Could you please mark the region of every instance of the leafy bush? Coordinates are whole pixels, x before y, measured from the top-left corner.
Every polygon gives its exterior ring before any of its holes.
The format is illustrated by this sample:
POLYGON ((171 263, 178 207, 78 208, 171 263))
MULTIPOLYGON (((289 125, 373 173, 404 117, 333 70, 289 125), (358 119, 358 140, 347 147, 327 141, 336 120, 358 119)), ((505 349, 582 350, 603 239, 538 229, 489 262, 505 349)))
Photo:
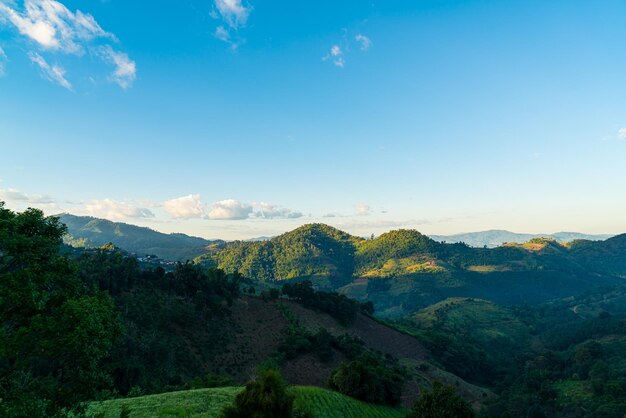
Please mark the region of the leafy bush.
POLYGON ((287 283, 283 285, 282 290, 283 294, 297 301, 303 305, 329 314, 335 318, 339 322, 345 325, 353 323, 358 312, 362 311, 371 315, 374 311, 374 305, 370 302, 362 304, 343 295, 331 292, 318 291, 314 290, 313 285, 311 281, 306 280, 298 283, 293 284, 287 283))
POLYGON ((452 417, 459 418, 471 418, 475 416, 474 412, 465 400, 456 394, 455 390, 452 386, 443 384, 439 382, 434 382, 432 390, 428 392, 423 392, 415 403, 411 411, 406 418, 448 418, 452 417))
POLYGON ((236 396, 233 404, 225 408, 222 413, 222 418, 290 418, 294 416, 293 407, 295 396, 287 391, 287 386, 280 373, 274 369, 259 370, 259 375, 257 380, 248 383, 243 391, 236 396))
POLYGON ((401 398, 402 390, 406 377, 405 371, 396 365, 388 365, 382 356, 370 353, 365 353, 349 363, 343 363, 331 373, 328 386, 344 394, 371 403, 391 405, 397 405, 401 398))

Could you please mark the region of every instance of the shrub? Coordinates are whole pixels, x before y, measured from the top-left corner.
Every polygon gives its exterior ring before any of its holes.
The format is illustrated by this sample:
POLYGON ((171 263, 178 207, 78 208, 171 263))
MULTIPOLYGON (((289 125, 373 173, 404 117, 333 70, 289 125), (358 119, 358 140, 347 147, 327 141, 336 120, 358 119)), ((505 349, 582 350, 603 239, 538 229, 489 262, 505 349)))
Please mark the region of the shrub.
POLYGON ((382 356, 369 353, 365 353, 349 363, 344 363, 332 372, 329 381, 329 386, 343 394, 371 403, 394 405, 398 404, 401 398, 402 390, 405 380, 405 371, 396 365, 388 365, 382 356))
POLYGON ((248 383, 243 391, 236 396, 233 404, 225 408, 222 413, 222 418, 292 418, 294 415, 293 408, 293 404, 295 396, 287 392, 287 386, 279 371, 275 369, 259 370, 259 375, 257 380, 248 383))
POLYGON ((423 392, 415 403, 411 411, 406 418, 447 418, 451 417, 462 418, 471 418, 475 416, 474 412, 465 400, 456 394, 455 389, 451 386, 443 384, 439 382, 434 382, 432 390, 428 392, 423 392))

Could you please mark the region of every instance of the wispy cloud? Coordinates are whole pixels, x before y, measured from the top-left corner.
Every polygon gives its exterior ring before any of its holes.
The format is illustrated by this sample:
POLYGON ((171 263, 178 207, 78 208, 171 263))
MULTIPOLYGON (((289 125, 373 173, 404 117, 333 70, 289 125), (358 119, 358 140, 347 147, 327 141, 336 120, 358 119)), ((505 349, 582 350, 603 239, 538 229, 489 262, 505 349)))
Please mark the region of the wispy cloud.
MULTIPOLYGON (((124 53, 116 51, 108 44, 118 42, 116 37, 102 28, 91 14, 81 12, 80 10, 72 11, 59 1, 51 0, 23 0, 21 9, 17 7, 18 2, 12 1, 0 0, 0 26, 4 23, 13 27, 36 47, 49 54, 60 53, 81 56, 87 51, 92 52, 104 62, 115 67, 110 79, 124 89, 128 88, 136 78, 136 64, 124 53)), ((30 52, 29 56, 31 60, 39 65, 42 70, 48 74, 48 79, 67 88, 71 85, 64 75, 64 69, 59 66, 45 66, 45 60, 41 54, 30 52)))
POLYGON ((85 212, 92 216, 113 220, 117 220, 147 218, 152 218, 155 216, 153 212, 148 209, 129 203, 116 201, 109 199, 105 199, 101 200, 94 200, 86 203, 84 208, 85 212))
POLYGON ((359 50, 363 52, 369 50, 372 45, 372 42, 370 38, 360 33, 353 37, 354 38, 348 36, 348 30, 344 28, 344 34, 341 41, 339 43, 333 44, 327 54, 322 57, 322 61, 331 61, 336 67, 344 69, 347 61, 347 56, 351 54, 355 49, 355 42, 359 50))
POLYGON ((215 0, 215 6, 223 20, 231 27, 235 29, 246 25, 249 16, 252 10, 252 7, 248 5, 244 5, 241 0, 215 0))
POLYGON ((618 130, 618 135, 619 139, 626 140, 626 128, 622 128, 618 130))
POLYGON ((366 51, 371 47, 372 43, 371 39, 368 37, 362 34, 358 34, 355 36, 355 40, 359 43, 361 51, 366 51))
POLYGON ((21 34, 26 36, 45 49, 59 50, 69 53, 80 53, 84 51, 83 43, 98 38, 109 38, 114 39, 113 35, 103 30, 92 16, 78 10, 74 13, 61 3, 53 0, 25 0, 22 13, 4 4, 0 4, 0 14, 4 15, 18 30, 21 34))
POLYGON ((240 0, 214 0, 214 11, 210 14, 214 18, 222 21, 226 25, 218 25, 214 33, 215 38, 230 44, 233 49, 237 49, 240 44, 244 41, 238 34, 239 30, 246 26, 249 17, 253 9, 252 5, 245 4, 240 0))
POLYGON ((344 53, 339 45, 333 45, 330 49, 328 54, 321 59, 325 61, 328 60, 332 61, 334 65, 340 68, 344 68, 345 64, 344 53))
POLYGON ((42 56, 37 53, 30 52, 28 56, 31 61, 39 66, 41 73, 44 78, 65 88, 72 91, 72 85, 65 77, 66 72, 65 69, 57 65, 49 65, 42 56))
POLYGON ((111 80, 118 84, 118 85, 124 89, 129 88, 136 79, 136 63, 128 57, 128 55, 122 52, 115 51, 111 46, 106 45, 99 48, 98 51, 103 60, 108 63, 115 66, 114 72, 110 75, 111 80))
POLYGON ((221 25, 216 28, 214 35, 216 38, 222 41, 230 43, 231 41, 230 37, 230 33, 221 25))
POLYGON ((2 77, 5 73, 5 62, 8 58, 1 46, 0 49, 0 77, 2 77))
POLYGON ((178 219, 185 219, 202 218, 204 215, 204 208, 199 194, 193 194, 169 200, 164 202, 163 205, 164 210, 173 218, 178 219))

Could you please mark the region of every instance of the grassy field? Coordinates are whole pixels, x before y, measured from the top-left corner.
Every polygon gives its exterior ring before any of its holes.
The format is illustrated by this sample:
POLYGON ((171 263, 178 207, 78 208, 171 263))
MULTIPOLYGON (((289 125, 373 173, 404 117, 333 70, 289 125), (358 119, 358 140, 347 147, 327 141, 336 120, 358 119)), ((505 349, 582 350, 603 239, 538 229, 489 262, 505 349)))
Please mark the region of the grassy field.
MULTIPOLYGON (((226 387, 175 392, 131 398, 118 399, 101 402, 94 402, 88 408, 88 414, 95 417, 110 418, 119 418, 123 405, 127 405, 130 410, 130 418, 177 417, 188 417, 199 418, 218 417, 222 408, 232 402, 235 396, 243 388, 237 387, 226 387)), ((332 391, 316 387, 292 387, 296 397, 295 405, 302 411, 308 411, 316 418, 341 418, 345 417, 364 418, 372 417, 389 418, 403 417, 406 411, 402 409, 367 404, 332 391)))
POLYGON ((363 418, 390 418, 403 417, 407 412, 403 409, 368 404, 329 390, 317 387, 295 387, 293 389, 296 394, 295 406, 302 411, 308 411, 316 418, 342 418, 346 417, 363 418))

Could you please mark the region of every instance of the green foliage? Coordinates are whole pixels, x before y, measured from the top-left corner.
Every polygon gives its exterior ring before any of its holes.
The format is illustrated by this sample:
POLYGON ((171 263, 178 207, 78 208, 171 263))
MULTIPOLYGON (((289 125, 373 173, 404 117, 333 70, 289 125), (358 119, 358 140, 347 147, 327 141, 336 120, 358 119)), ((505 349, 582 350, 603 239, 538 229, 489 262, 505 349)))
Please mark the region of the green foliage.
POLYGON ((405 371, 397 365, 387 363, 382 356, 371 353, 365 353, 349 363, 343 363, 331 373, 329 380, 329 386, 343 394, 371 403, 390 405, 397 405, 401 398, 402 390, 406 377, 405 371))
POLYGON ((267 369, 265 370, 260 370, 257 380, 248 383, 243 391, 236 396, 233 405, 226 407, 222 414, 222 418, 290 418, 294 416, 293 411, 293 405, 295 396, 287 391, 287 386, 279 372, 277 370, 267 369))
POLYGON ((358 272, 363 273, 372 268, 381 268, 385 262, 391 259, 398 259, 408 257, 415 254, 426 254, 435 255, 441 251, 442 244, 436 242, 414 230, 398 230, 385 233, 373 240, 360 241, 356 255, 356 267, 358 272))
POLYGON ((354 269, 354 244, 358 239, 336 229, 322 224, 309 224, 267 241, 253 242, 240 242, 230 243, 221 248, 216 249, 214 256, 218 263, 219 267, 229 272, 239 271, 245 276, 261 281, 283 280, 302 277, 321 276, 327 277, 332 280, 343 281, 350 278, 354 269))
POLYGON ((474 412, 464 399, 456 394, 454 387, 435 381, 431 391, 421 393, 419 398, 415 403, 411 411, 406 418, 448 418, 452 417, 459 418, 471 418, 475 416, 474 412))
POLYGON ((91 290, 82 283, 72 262, 60 254, 61 239, 66 230, 55 217, 44 217, 41 211, 33 209, 20 213, 15 213, 4 208, 4 203, 0 203, 0 305, 0 415, 19 417, 55 416, 67 410, 79 408, 80 402, 95 397, 102 390, 111 386, 109 376, 101 369, 102 361, 107 356, 121 331, 120 319, 113 313, 113 302, 107 294, 91 290))
POLYGON ((282 290, 283 294, 297 301, 305 306, 325 312, 331 315, 339 322, 345 325, 353 323, 358 312, 363 311, 369 314, 373 314, 373 304, 367 303, 362 304, 343 295, 331 292, 315 291, 311 281, 307 280, 293 284, 287 283, 283 285, 282 290))

